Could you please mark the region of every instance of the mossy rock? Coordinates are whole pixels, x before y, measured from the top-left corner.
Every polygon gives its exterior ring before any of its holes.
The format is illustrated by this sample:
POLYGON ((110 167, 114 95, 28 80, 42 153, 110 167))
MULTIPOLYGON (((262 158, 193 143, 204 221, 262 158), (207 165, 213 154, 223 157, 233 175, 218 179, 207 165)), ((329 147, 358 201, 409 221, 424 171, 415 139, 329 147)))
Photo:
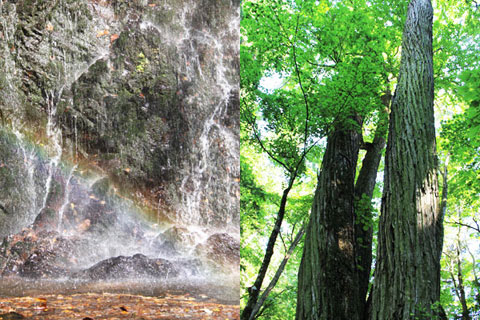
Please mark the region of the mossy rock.
POLYGON ((46 230, 55 229, 57 225, 58 221, 58 215, 56 211, 50 208, 44 208, 36 218, 34 222, 34 227, 35 229, 46 230))
POLYGON ((54 179, 52 179, 51 182, 50 190, 47 199, 47 206, 54 207, 58 207, 63 202, 64 196, 64 188, 61 183, 60 183, 54 179))
POLYGON ((110 194, 111 186, 110 182, 108 178, 103 178, 93 184, 92 189, 93 193, 98 197, 103 198, 107 197, 110 194))

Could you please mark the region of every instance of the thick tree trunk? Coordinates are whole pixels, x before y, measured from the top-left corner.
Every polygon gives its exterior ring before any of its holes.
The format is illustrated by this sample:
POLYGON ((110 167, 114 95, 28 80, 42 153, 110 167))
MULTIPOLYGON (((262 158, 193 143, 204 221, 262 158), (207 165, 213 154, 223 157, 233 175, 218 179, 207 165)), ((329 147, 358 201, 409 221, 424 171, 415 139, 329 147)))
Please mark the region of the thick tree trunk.
POLYGON ((442 221, 438 203, 438 190, 433 101, 432 25, 433 11, 430 0, 412 0, 409 5, 402 43, 402 56, 397 88, 393 99, 386 156, 385 182, 379 231, 379 243, 373 292, 371 320, 435 319, 435 312, 432 308, 432 304, 438 301, 440 290, 440 259, 442 247, 442 221))
POLYGON ((300 267, 298 285, 296 319, 321 320, 356 320, 360 319, 360 312, 356 258, 355 236, 354 191, 355 174, 360 142, 360 136, 354 129, 337 129, 328 139, 313 205, 309 224, 307 228, 303 255, 300 267))

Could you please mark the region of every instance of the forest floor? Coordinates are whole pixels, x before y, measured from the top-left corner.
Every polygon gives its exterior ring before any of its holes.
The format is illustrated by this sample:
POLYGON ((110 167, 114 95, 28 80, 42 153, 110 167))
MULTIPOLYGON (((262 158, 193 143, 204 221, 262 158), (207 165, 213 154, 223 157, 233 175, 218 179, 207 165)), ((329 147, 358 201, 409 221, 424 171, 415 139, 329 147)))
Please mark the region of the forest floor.
POLYGON ((122 319, 150 320, 157 319, 184 319, 233 320, 239 318, 239 306, 219 303, 211 298, 198 296, 194 297, 188 294, 178 295, 166 294, 160 297, 152 297, 128 294, 104 293, 81 293, 83 294, 60 295, 61 294, 18 297, 0 297, 0 319, 5 320, 27 319, 32 320, 40 320, 77 319, 81 320, 122 319))

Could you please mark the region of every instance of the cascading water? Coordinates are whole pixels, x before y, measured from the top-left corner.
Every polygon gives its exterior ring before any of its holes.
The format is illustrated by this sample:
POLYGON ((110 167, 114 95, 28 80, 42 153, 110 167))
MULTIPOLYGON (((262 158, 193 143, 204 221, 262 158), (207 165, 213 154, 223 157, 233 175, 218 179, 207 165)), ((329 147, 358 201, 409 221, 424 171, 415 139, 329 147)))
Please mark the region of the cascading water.
POLYGON ((64 280, 78 282, 123 280, 128 277, 150 285, 153 279, 175 283, 205 282, 219 292, 219 283, 228 283, 230 292, 237 294, 239 254, 238 184, 239 170, 238 104, 238 37, 239 7, 237 2, 190 1, 115 3, 83 0, 74 2, 61 0, 53 4, 45 1, 32 18, 23 2, 17 4, 0 2, 0 12, 10 12, 8 19, 2 16, 1 46, 9 65, 2 65, 10 89, 0 88, 0 106, 15 93, 12 122, 4 121, 0 129, 0 234, 4 239, 0 247, 0 275, 64 280), (23 21, 21 34, 6 23, 16 23, 23 21), (41 19, 44 30, 38 30, 38 23, 28 19, 41 19), (15 44, 15 55, 11 51, 11 44, 15 44), (23 130, 12 130, 14 124, 23 130))
MULTIPOLYGON (((203 110, 201 117, 194 111, 190 114, 195 115, 190 121, 196 125, 191 137, 195 152, 185 162, 182 172, 183 177, 179 186, 180 196, 173 219, 187 225, 200 225, 228 227, 239 226, 237 201, 228 201, 221 203, 214 199, 216 194, 231 195, 231 199, 238 197, 239 155, 239 134, 225 123, 224 119, 229 117, 227 109, 232 108, 232 98, 238 94, 238 80, 237 75, 230 65, 226 66, 227 62, 231 64, 232 57, 227 57, 237 46, 236 40, 225 41, 238 33, 239 15, 230 20, 226 28, 219 30, 211 30, 195 28, 195 14, 200 8, 200 4, 196 2, 183 7, 176 17, 180 31, 165 40, 174 46, 181 57, 178 63, 180 82, 187 83, 184 93, 187 107, 194 110, 203 110), (222 168, 218 168, 216 156, 224 161, 222 168), (209 65, 205 60, 216 62, 209 65), (218 202, 216 206, 210 203, 218 202), (199 79, 192 83, 192 79, 199 79)), ((163 36, 168 33, 165 29, 151 21, 145 19, 140 28, 154 30, 163 36)), ((233 234, 239 230, 232 227, 233 234)))
POLYGON ((46 207, 48 196, 49 196, 52 182, 52 178, 57 167, 60 161, 62 154, 62 138, 61 131, 55 126, 56 108, 55 96, 54 92, 50 92, 47 96, 47 118, 46 133, 48 140, 49 144, 46 149, 48 153, 48 157, 50 160, 47 166, 48 173, 47 178, 45 184, 45 191, 43 203, 40 211, 46 207))

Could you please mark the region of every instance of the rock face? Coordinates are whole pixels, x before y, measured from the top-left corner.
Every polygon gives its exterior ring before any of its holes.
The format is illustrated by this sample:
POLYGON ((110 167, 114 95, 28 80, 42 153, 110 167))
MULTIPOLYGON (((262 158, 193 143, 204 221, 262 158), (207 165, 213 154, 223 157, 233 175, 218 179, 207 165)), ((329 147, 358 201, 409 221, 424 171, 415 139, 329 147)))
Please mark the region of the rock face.
POLYGON ((122 194, 132 194, 156 215, 184 223, 223 227, 227 225, 238 226, 239 130, 238 74, 239 34, 239 1, 190 0, 186 1, 68 0, 47 1, 41 0, 20 0, 0 2, 0 126, 0 172, 2 188, 0 194, 0 235, 17 232, 28 223, 33 222, 54 189, 47 181, 56 181, 65 189, 68 171, 61 163, 71 162, 98 169, 122 194), (22 179, 27 188, 14 179, 22 179), (8 215, 16 217, 14 223, 8 215))
POLYGON ((29 278, 83 277, 92 280, 137 277, 167 278, 200 273, 205 266, 197 258, 238 265, 239 245, 226 235, 215 235, 195 250, 199 240, 207 237, 192 231, 191 224, 199 230, 239 231, 239 0, 138 0, 18 0, 0 2, 0 156, 0 267, 0 276, 17 275, 29 278))
POLYGON ((26 229, 19 233, 5 237, 0 247, 0 276, 19 275, 23 277, 35 279, 44 278, 56 278, 63 277, 78 278, 85 280, 135 279, 142 278, 168 279, 183 276, 195 275, 201 273, 204 267, 199 259, 191 259, 179 258, 178 253, 172 254, 170 259, 150 258, 145 255, 138 253, 132 256, 118 256, 104 259, 90 267, 86 268, 81 258, 88 250, 83 249, 95 250, 97 243, 80 238, 66 238, 53 231, 42 231, 37 233, 32 229, 26 229))

